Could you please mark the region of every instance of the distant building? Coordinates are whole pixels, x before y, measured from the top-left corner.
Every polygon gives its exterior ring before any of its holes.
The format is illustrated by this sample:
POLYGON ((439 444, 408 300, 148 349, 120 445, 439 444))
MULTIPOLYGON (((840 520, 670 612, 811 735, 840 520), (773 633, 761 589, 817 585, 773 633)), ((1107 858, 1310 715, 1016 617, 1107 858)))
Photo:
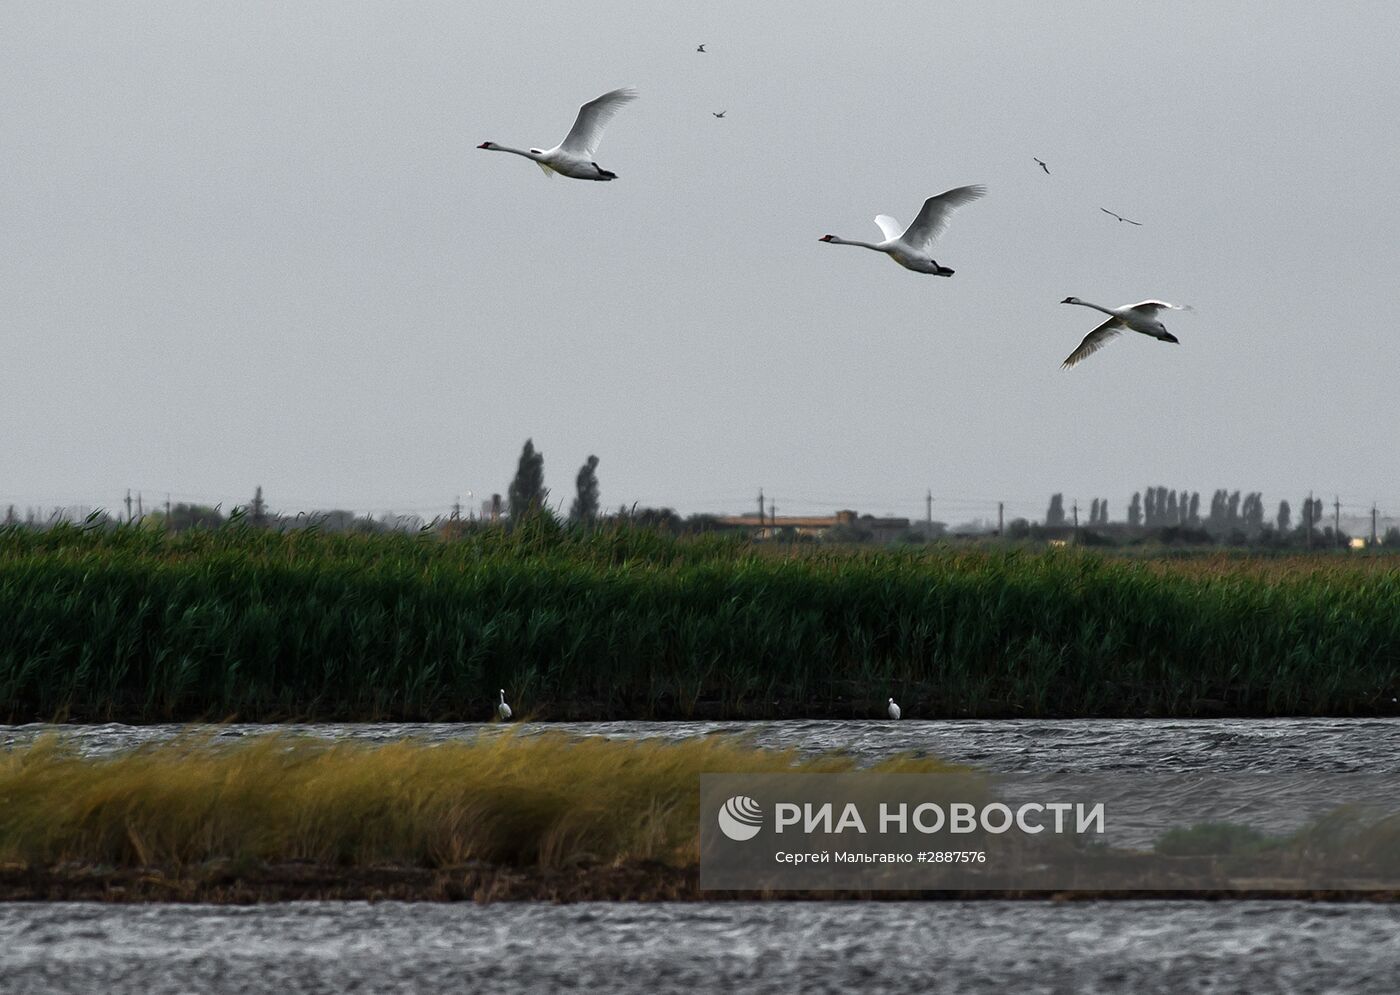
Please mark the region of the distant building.
POLYGON ((837 525, 848 524, 855 520, 855 512, 841 511, 832 516, 769 516, 749 515, 719 516, 715 522, 719 527, 735 529, 752 530, 755 538, 771 538, 783 530, 791 530, 797 534, 820 537, 837 525))
POLYGON ((944 522, 914 522, 904 517, 880 517, 859 514, 853 510, 841 510, 830 516, 797 516, 747 515, 719 516, 715 524, 722 528, 751 530, 754 538, 765 539, 784 534, 821 538, 834 528, 840 527, 869 541, 885 542, 905 537, 912 532, 929 537, 941 535, 947 530, 944 522))

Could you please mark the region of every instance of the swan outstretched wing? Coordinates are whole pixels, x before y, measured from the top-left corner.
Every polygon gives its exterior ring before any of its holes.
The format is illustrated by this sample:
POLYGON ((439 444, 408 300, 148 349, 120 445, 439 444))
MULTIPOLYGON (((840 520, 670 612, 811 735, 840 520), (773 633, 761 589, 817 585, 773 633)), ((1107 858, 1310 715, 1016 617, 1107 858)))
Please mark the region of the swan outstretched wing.
POLYGON ((985 195, 986 187, 979 185, 970 185, 949 190, 926 200, 918 216, 903 234, 903 241, 911 247, 920 250, 926 249, 946 227, 952 211, 985 195))
POLYGON ((874 220, 884 235, 886 240, 898 239, 904 230, 898 221, 890 216, 881 214, 876 216, 874 220))
POLYGON ((1063 361, 1062 368, 1066 369, 1072 367, 1085 358, 1104 346, 1111 339, 1120 334, 1125 326, 1119 318, 1114 317, 1107 320, 1088 333, 1075 350, 1063 361))
POLYGON ((611 91, 582 105, 572 128, 560 146, 563 151, 590 159, 595 156, 602 131, 623 105, 638 98, 637 91, 629 87, 611 91))

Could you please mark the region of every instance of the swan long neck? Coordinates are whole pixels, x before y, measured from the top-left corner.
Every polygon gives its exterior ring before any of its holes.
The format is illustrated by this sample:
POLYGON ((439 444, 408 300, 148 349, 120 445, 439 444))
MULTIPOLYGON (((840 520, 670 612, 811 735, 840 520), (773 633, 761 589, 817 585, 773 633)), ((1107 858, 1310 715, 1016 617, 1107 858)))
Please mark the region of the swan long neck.
POLYGON ((498 151, 511 153, 536 161, 540 160, 540 155, 531 152, 531 151, 508 147, 493 143, 491 148, 485 150, 490 151, 498 151))
POLYGON ((876 244, 858 240, 850 240, 838 237, 834 237, 830 240, 832 244, 850 245, 861 247, 877 251, 886 251, 876 244))
POLYGON ((1109 308, 1073 297, 1068 303, 1075 304, 1088 307, 1116 317, 1116 312, 1109 308))

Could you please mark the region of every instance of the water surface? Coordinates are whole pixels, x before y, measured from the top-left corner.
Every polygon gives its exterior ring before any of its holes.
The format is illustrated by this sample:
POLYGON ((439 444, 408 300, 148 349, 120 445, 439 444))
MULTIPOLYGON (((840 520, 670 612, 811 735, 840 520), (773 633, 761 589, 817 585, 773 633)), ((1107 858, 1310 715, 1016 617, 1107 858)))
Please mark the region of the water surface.
MULTIPOLYGON (((299 903, 242 908, 166 905, 0 904, 0 992, 140 993, 223 992, 613 991, 647 993, 718 991, 811 992, 944 990, 978 992, 1206 991, 1391 992, 1400 958, 1400 907, 1365 903, 1167 902, 776 903, 519 905, 299 903)), ((632 738, 744 735, 759 745, 814 753, 841 749, 865 764, 906 751, 931 755, 996 772, 1048 776, 1124 773, 1306 775, 1400 772, 1400 719, 1231 719, 1227 720, 812 721, 524 724, 518 731, 632 738)), ((272 730, 378 743, 412 737, 433 743, 501 733, 501 727, 469 724, 319 724, 291 726, 230 725, 209 730, 225 742, 272 730)), ((93 756, 172 738, 185 726, 0 726, 0 748, 22 746, 56 730, 93 756)))
MULTIPOLYGON (((1000 773, 1062 774, 1146 770, 1158 772, 1365 773, 1400 772, 1400 718, 1286 718, 1278 719, 1128 719, 892 721, 800 720, 765 722, 636 722, 520 723, 507 727, 527 734, 552 730, 577 735, 678 740, 697 736, 730 735, 750 737, 756 745, 808 752, 843 751, 865 764, 903 752, 930 755, 1000 773)), ((229 739, 276 731, 369 742, 388 742, 408 737, 435 742, 497 734, 507 726, 470 723, 235 724, 210 728, 216 736, 229 739)), ((26 744, 45 732, 56 731, 90 754, 102 754, 171 738, 192 726, 66 725, 0 725, 0 748, 26 744)))
POLYGON ((1389 906, 1214 902, 1050 903, 979 902, 973 903, 759 903, 624 905, 295 903, 254 908, 0 904, 0 991, 78 993, 393 992, 487 991, 501 993, 568 991, 647 993, 746 992, 1183 992, 1390 992, 1400 958, 1400 910, 1389 906))

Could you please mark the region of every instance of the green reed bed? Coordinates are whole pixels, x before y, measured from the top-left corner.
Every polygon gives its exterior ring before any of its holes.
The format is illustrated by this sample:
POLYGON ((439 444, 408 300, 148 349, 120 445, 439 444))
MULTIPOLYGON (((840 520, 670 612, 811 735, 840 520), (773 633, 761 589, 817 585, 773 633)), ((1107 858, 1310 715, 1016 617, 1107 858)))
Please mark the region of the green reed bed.
POLYGON ((544 717, 865 715, 895 694, 909 715, 1126 715, 1386 713, 1400 685, 1400 573, 1374 560, 1325 557, 1272 562, 1217 557, 1167 563, 1062 550, 787 551, 725 539, 679 539, 623 528, 583 534, 541 523, 513 531, 485 530, 455 537, 280 534, 237 528, 170 536, 144 529, 0 531, 0 719, 77 717, 152 720, 196 718, 483 718, 503 686, 517 712, 544 717))

